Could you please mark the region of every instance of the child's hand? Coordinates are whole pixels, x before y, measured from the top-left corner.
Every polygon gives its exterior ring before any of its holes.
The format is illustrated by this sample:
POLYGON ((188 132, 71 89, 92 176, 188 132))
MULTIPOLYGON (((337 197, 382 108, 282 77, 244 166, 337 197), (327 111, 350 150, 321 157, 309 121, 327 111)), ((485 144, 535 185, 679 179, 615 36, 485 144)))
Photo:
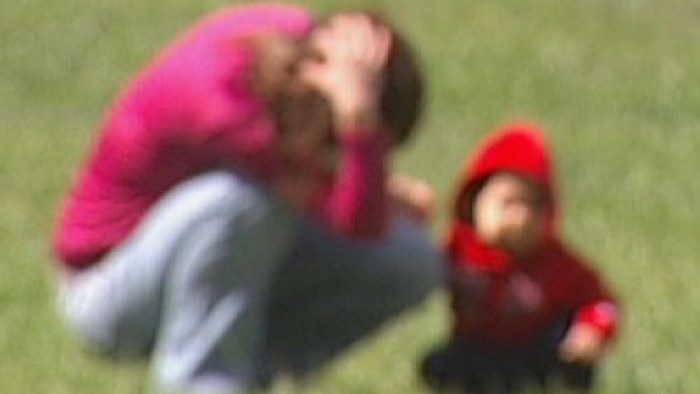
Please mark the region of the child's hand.
POLYGON ((359 14, 341 14, 331 19, 327 25, 319 27, 312 35, 311 44, 313 48, 319 55, 318 59, 306 61, 301 68, 301 76, 308 83, 321 91, 331 103, 338 131, 356 130, 358 126, 374 126, 380 123, 379 104, 384 81, 384 74, 391 43, 391 33, 386 27, 375 24, 367 16, 359 14))
POLYGON ((604 352, 605 348, 604 338, 600 332, 594 328, 586 324, 576 324, 570 329, 565 338, 560 345, 559 352, 560 358, 564 361, 572 363, 588 364, 592 364, 601 358, 604 352))
POLYGON ((398 174, 392 174, 388 180, 388 192, 395 205, 413 218, 424 223, 431 221, 434 216, 436 209, 436 199, 435 194, 431 186, 425 182, 402 175, 398 174))

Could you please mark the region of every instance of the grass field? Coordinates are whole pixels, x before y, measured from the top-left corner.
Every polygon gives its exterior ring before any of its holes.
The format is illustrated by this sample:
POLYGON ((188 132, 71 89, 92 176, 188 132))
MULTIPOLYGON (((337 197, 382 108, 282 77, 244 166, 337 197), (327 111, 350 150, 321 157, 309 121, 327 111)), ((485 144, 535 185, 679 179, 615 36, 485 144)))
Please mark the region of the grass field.
MULTIPOLYGON (((558 156, 564 197, 564 228, 570 242, 596 262, 624 303, 625 319, 620 341, 606 362, 597 393, 693 393, 700 389, 700 343, 696 335, 700 322, 700 241, 700 181, 697 173, 700 166, 700 32, 700 0, 589 0, 576 2, 556 0, 439 0, 327 1, 302 1, 320 11, 374 4, 385 11, 416 44, 429 78, 430 104, 418 138, 396 158, 399 170, 428 179, 437 189, 446 207, 454 174, 474 142, 497 125, 514 118, 536 119, 549 131, 558 156)), ((10 0, 0 2, 0 356, 0 393, 131 394, 146 391, 146 373, 141 365, 114 365, 88 357, 64 331, 52 308, 53 284, 48 245, 56 207, 81 159, 104 109, 130 74, 140 68, 171 36, 204 13, 224 5, 226 1, 158 1, 10 0)), ((443 335, 447 326, 443 295, 437 293, 426 305, 392 324, 299 388, 281 381, 274 393, 422 393, 413 375, 414 360, 443 335)), ((435 235, 440 234, 444 219, 435 223, 435 235)))

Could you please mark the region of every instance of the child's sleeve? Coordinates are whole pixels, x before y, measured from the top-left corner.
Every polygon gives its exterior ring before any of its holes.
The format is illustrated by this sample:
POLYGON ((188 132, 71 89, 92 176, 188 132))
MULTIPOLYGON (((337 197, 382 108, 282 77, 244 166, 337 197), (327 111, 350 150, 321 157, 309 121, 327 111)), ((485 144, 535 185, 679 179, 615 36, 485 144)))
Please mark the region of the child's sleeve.
POLYGON ((600 334, 604 341, 608 342, 617 336, 620 320, 620 305, 597 272, 592 269, 589 265, 577 260, 578 266, 579 292, 582 297, 580 306, 577 309, 572 326, 579 325, 585 325, 594 329, 600 334))
POLYGON ((574 325, 582 324, 593 328, 600 333, 602 337, 606 342, 614 338, 617 334, 619 323, 619 307, 617 303, 610 299, 599 300, 585 305, 579 308, 575 316, 574 325))
POLYGON ((578 325, 584 325, 597 331, 606 343, 616 337, 620 322, 620 306, 617 300, 597 271, 593 269, 589 262, 565 250, 566 267, 562 267, 567 273, 567 292, 575 292, 577 301, 572 323, 572 328, 578 325))

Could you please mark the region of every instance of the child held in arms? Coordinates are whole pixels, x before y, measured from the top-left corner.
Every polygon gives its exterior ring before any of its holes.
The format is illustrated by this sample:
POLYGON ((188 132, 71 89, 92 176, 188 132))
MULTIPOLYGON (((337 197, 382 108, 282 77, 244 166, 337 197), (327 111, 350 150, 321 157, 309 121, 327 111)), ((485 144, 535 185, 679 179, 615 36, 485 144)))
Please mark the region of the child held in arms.
POLYGON ((557 198, 551 149, 539 128, 528 124, 510 124, 488 138, 472 158, 460 182, 446 247, 449 258, 448 279, 454 323, 449 341, 429 354, 422 363, 421 375, 433 389, 457 388, 468 392, 514 392, 525 387, 548 386, 555 381, 568 387, 585 391, 591 388, 595 369, 616 334, 618 325, 618 304, 594 270, 562 242, 558 227, 560 209, 557 198))

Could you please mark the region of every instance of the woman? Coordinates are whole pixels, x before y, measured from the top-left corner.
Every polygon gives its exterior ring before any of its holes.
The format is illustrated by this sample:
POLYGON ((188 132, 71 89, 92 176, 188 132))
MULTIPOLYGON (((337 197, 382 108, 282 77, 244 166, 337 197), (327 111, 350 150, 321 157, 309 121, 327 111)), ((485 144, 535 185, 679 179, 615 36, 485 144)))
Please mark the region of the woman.
MULTIPOLYGON (((260 4, 229 8, 205 19, 162 52, 127 88, 107 116, 93 150, 64 207, 55 237, 61 290, 60 307, 70 325, 90 347, 114 356, 150 355, 156 386, 164 390, 229 392, 254 386, 280 366, 303 372, 317 365, 390 315, 416 302, 436 283, 436 254, 418 222, 393 214, 386 187, 389 150, 408 137, 420 110, 422 81, 408 50, 396 34, 375 18, 357 13, 340 14, 317 26, 310 13, 293 6, 260 4), (279 340, 274 336, 301 321, 309 324, 307 332, 319 331, 312 342, 279 340), (356 314, 355 327, 340 334, 336 330, 324 331, 315 324, 348 314, 347 307, 356 314), (279 311, 300 311, 294 318, 282 316, 279 311), (322 305, 326 299, 341 300, 341 304, 322 305)), ((413 202, 404 191, 399 197, 420 213, 425 211, 424 200, 413 202)))

